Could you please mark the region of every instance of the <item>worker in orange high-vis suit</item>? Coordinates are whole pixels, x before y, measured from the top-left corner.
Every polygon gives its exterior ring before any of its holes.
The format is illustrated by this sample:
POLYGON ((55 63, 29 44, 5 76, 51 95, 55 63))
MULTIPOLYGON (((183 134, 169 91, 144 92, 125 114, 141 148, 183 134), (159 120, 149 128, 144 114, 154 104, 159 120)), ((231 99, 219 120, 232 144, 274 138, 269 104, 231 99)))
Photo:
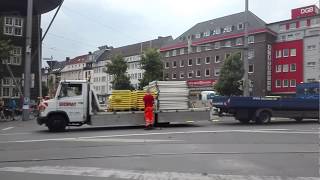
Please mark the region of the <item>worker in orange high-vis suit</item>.
POLYGON ((145 124, 146 128, 144 129, 148 130, 153 129, 154 119, 153 108, 154 102, 154 98, 151 93, 149 89, 148 89, 143 99, 145 106, 144 112, 145 124))

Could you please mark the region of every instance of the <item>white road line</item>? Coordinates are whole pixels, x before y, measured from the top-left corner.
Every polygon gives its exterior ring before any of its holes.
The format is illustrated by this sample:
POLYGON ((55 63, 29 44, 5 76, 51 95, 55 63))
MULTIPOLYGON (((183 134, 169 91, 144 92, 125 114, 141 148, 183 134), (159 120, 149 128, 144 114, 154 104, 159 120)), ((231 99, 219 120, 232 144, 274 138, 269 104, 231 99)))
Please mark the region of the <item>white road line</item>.
POLYGON ((140 136, 161 135, 185 134, 191 134, 212 133, 263 133, 270 134, 268 133, 275 134, 320 134, 320 132, 316 131, 276 131, 275 129, 268 131, 270 130, 262 130, 256 129, 258 130, 225 130, 205 131, 190 131, 170 132, 166 132, 150 133, 146 133, 126 134, 111 135, 97 136, 89 136, 73 138, 62 138, 42 139, 21 140, 11 141, 0 141, 0 143, 22 143, 37 142, 58 141, 65 141, 67 140, 74 141, 78 139, 85 139, 106 138, 127 137, 140 136))
POLYGON ((0 133, 0 136, 4 136, 17 135, 21 135, 32 134, 30 133, 0 133))
POLYGON ((4 131, 9 130, 15 128, 13 127, 9 127, 2 129, 4 131))
POLYGON ((132 170, 110 169, 106 169, 94 167, 85 167, 63 166, 34 166, 32 167, 6 167, 0 168, 0 171, 7 172, 34 173, 32 174, 68 175, 88 177, 95 177, 112 178, 119 179, 142 180, 152 180, 150 179, 165 180, 171 179, 178 180, 319 180, 319 177, 290 177, 272 176, 242 175, 230 175, 208 174, 194 173, 172 172, 167 172, 145 171, 132 170))
POLYGON ((82 138, 76 138, 78 139, 66 140, 64 141, 71 141, 88 142, 112 142, 129 143, 142 143, 147 142, 145 143, 158 142, 174 142, 183 141, 181 140, 174 140, 156 139, 128 139, 110 138, 93 138, 87 139, 89 138, 84 139, 82 138))

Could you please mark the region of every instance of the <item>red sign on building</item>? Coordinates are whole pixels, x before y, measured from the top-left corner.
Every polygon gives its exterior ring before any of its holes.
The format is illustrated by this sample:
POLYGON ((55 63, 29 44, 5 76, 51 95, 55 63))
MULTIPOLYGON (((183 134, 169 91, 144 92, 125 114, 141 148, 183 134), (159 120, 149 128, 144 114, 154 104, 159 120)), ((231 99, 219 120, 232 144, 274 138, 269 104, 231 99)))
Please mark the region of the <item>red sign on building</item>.
POLYGON ((291 12, 291 18, 294 19, 305 17, 308 17, 317 15, 319 12, 319 8, 318 10, 317 6, 313 5, 311 6, 309 6, 300 8, 292 9, 291 12))
POLYGON ((187 83, 188 87, 212 87, 213 85, 216 81, 217 80, 188 80, 187 83))

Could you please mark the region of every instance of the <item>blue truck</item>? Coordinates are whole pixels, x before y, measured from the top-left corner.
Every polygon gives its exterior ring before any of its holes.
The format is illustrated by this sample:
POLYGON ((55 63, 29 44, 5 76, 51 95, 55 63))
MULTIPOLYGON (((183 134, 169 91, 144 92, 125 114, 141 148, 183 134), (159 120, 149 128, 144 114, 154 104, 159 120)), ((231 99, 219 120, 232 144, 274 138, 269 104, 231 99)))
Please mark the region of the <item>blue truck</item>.
POLYGON ((295 120, 300 122, 304 119, 317 119, 319 122, 319 82, 312 83, 302 83, 296 86, 296 95, 293 97, 281 97, 277 96, 255 97, 246 97, 232 96, 228 97, 224 96, 217 96, 212 99, 212 103, 214 111, 214 115, 223 116, 233 116, 237 120, 243 123, 249 123, 251 120, 259 124, 268 123, 271 121, 271 117, 291 118, 295 120))

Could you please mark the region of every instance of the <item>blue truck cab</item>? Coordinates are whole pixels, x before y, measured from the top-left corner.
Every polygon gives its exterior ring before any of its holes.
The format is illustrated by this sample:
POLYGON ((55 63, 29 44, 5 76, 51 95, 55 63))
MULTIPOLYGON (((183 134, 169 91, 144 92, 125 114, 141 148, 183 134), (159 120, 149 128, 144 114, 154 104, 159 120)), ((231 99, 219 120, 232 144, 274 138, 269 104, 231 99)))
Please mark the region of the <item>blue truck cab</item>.
POLYGON ((237 120, 243 123, 248 123, 251 121, 261 124, 270 122, 272 117, 276 117, 291 118, 297 121, 301 121, 304 119, 315 119, 319 120, 319 81, 314 83, 304 83, 297 85, 296 97, 287 98, 267 96, 268 97, 250 97, 232 96, 228 97, 224 96, 218 96, 213 98, 212 103, 215 110, 215 115, 222 116, 233 116, 237 120))

